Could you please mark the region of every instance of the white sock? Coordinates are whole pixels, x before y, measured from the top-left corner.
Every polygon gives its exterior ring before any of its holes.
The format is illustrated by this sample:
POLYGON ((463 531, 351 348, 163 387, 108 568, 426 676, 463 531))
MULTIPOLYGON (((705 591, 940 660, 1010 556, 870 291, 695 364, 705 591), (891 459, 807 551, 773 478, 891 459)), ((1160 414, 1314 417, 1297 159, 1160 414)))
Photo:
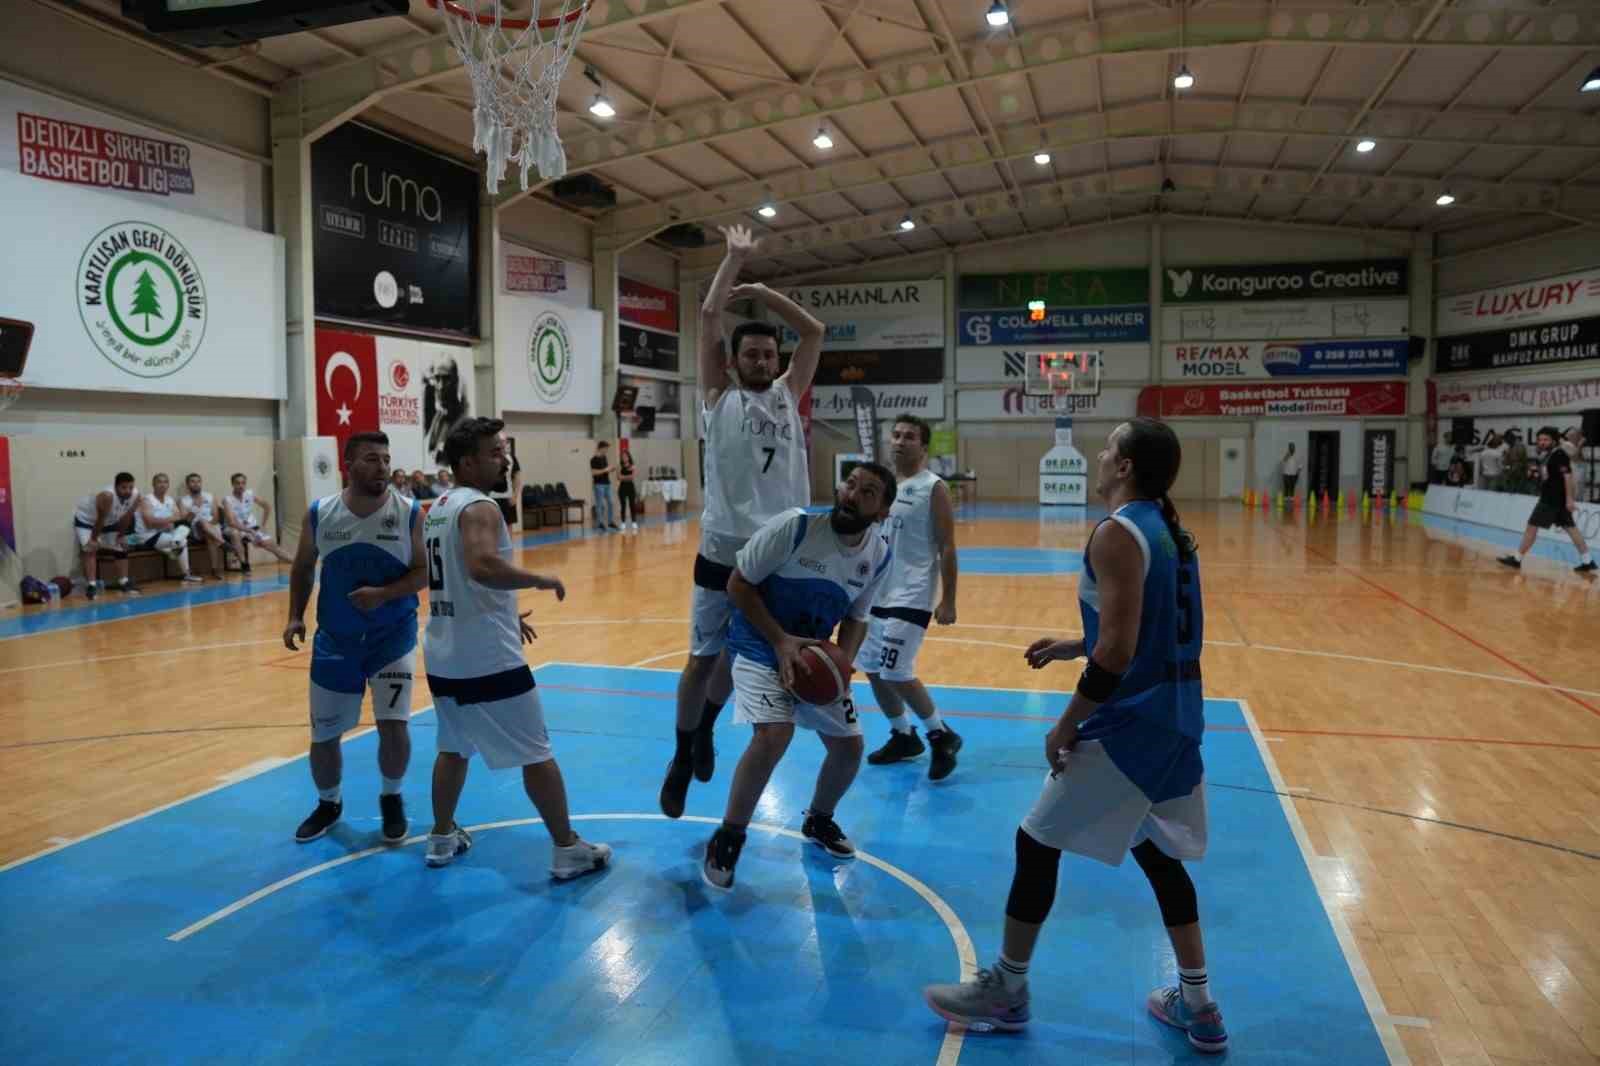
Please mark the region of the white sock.
POLYGON ((910 735, 913 731, 913 727, 910 720, 910 716, 903 713, 888 720, 894 732, 910 735))
POLYGON ((318 790, 320 800, 338 804, 341 800, 341 785, 336 785, 331 788, 318 790))
POLYGON ((1590 551, 1581 552, 1579 559, 1580 564, 1586 565, 1592 562, 1592 557, 1590 551))
POLYGON ((1185 1005, 1193 1011, 1212 1002, 1209 992, 1207 973, 1206 968, 1190 969, 1178 968, 1180 989, 1185 1005))
POLYGON ((401 793, 403 782, 403 778, 397 778, 381 777, 381 782, 380 795, 396 795, 401 793))
POLYGON ((1525 557, 1525 553, 1519 550, 1513 553, 1514 557, 1518 560, 1519 563, 1523 561, 1525 557))
POLYGON ((1011 960, 1002 953, 998 957, 995 967, 995 971, 999 976, 1003 988, 1010 993, 1014 993, 1024 990, 1027 985, 1028 964, 1024 963, 1018 963, 1011 960))
POLYGON ((923 725, 928 733, 943 730, 945 726, 937 710, 936 710, 927 717, 922 719, 923 725))

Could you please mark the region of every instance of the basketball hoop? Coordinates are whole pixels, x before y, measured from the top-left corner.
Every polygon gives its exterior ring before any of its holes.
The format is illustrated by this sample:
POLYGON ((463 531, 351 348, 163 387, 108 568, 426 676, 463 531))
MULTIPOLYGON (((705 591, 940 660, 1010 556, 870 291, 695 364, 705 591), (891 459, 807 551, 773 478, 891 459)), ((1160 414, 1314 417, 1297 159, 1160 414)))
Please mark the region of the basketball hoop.
POLYGON ((488 192, 496 194, 509 162, 519 163, 521 188, 528 189, 530 170, 537 169, 541 180, 553 180, 566 174, 567 164, 557 128, 556 104, 559 88, 581 32, 592 0, 534 0, 529 17, 509 17, 501 0, 427 0, 428 5, 444 12, 448 33, 470 76, 475 97, 473 151, 485 153, 488 192))
POLYGON ((10 409, 20 398, 24 390, 24 385, 18 378, 0 378, 0 410, 10 409))

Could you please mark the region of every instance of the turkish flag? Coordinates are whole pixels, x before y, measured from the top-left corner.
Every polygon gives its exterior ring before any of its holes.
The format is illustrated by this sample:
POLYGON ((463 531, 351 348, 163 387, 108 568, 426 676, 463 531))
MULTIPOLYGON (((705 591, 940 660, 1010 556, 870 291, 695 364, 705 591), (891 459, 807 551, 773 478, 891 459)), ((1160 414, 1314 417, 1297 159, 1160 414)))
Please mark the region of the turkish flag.
POLYGON ((318 327, 316 331, 315 383, 317 402, 317 431, 320 436, 333 436, 338 440, 340 469, 345 470, 344 446, 347 439, 355 433, 379 430, 379 381, 377 376, 376 341, 375 336, 318 327))

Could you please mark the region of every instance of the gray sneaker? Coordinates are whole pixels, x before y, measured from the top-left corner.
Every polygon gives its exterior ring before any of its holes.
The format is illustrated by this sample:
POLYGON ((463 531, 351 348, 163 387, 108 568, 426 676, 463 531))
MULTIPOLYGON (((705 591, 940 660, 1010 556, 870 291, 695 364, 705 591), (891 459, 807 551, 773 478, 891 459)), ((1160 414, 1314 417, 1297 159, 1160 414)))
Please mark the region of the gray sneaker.
POLYGON ((552 846, 551 876, 559 880, 568 880, 605 869, 612 855, 612 850, 609 845, 602 843, 591 843, 578 838, 569 846, 552 846))
POLYGON ((956 984, 937 984, 925 986, 924 997, 929 1007, 937 1014, 949 1021, 961 1024, 974 1031, 1021 1031, 1029 1020, 1029 995, 1026 985, 1017 993, 1008 993, 995 970, 983 968, 978 970, 974 979, 956 984))
POLYGON ((448 865, 471 848, 472 840, 469 834, 457 824, 450 833, 439 835, 429 833, 425 859, 425 865, 436 868, 448 865))

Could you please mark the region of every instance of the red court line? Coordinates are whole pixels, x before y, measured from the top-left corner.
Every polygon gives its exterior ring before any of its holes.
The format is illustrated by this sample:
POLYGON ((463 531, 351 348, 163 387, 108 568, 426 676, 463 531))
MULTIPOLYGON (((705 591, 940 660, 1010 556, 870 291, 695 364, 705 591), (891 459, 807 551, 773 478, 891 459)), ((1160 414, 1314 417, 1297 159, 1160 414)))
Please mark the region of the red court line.
MULTIPOLYGON (((1527 677, 1549 687, 1559 695, 1589 712, 1596 717, 1600 717, 1600 709, 1568 692, 1561 691, 1551 682, 1440 618, 1426 609, 1410 602, 1396 593, 1309 544, 1304 544, 1306 553, 1322 558, 1397 603, 1419 614, 1527 677)), ((1274 530, 1287 541, 1293 543, 1284 533, 1274 530)))

